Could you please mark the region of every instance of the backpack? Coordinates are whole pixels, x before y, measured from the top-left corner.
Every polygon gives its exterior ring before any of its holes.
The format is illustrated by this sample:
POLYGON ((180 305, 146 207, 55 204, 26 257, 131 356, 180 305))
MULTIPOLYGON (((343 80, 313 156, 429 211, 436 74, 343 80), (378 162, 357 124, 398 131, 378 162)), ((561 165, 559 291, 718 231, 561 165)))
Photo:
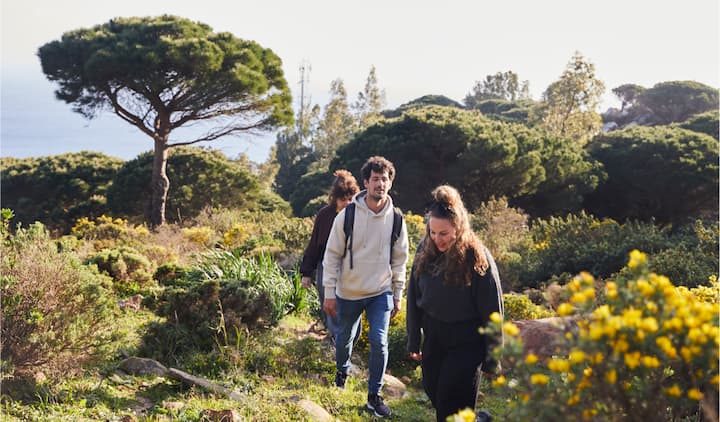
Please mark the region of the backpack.
MULTIPOLYGON (((346 238, 346 242, 344 252, 342 257, 344 258, 349 250, 350 256, 350 270, 353 266, 352 239, 353 232, 355 211, 355 203, 351 203, 346 206, 345 210, 343 230, 346 238)), ((392 250, 396 242, 400 236, 400 234, 403 222, 403 213, 397 208, 393 206, 393 219, 392 232, 390 244, 390 262, 392 262, 392 250)))

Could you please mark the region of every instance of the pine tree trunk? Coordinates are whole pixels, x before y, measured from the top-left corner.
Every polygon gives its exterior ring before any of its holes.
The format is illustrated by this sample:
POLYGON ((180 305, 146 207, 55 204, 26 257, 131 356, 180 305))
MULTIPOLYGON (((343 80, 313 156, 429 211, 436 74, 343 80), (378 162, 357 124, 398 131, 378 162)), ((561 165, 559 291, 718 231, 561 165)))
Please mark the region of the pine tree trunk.
POLYGON ((159 136, 155 138, 154 154, 152 176, 151 186, 152 190, 152 196, 150 204, 149 222, 151 227, 155 228, 165 223, 165 210, 169 185, 169 181, 166 171, 168 155, 167 140, 167 134, 164 138, 159 136))

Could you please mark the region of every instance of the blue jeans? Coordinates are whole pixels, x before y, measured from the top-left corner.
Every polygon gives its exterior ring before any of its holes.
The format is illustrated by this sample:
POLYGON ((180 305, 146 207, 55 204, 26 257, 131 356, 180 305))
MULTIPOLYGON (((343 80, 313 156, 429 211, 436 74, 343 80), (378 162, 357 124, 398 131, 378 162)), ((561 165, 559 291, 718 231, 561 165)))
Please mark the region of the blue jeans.
POLYGON ((370 353, 368 365, 369 369, 368 390, 370 394, 378 394, 382 386, 382 378, 387 366, 388 356, 388 331, 390 315, 394 305, 391 292, 386 292, 377 296, 358 300, 345 300, 337 297, 337 308, 339 327, 338 335, 336 339, 336 366, 338 371, 347 374, 351 364, 350 357, 352 353, 353 341, 360 327, 360 317, 364 309, 369 325, 369 333, 370 353))

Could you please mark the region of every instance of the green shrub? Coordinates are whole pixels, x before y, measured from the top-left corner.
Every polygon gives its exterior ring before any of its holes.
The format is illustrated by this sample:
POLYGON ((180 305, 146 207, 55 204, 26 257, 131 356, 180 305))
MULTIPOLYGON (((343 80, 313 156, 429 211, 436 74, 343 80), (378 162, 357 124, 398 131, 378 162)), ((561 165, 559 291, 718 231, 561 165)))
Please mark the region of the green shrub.
POLYGON ((64 251, 59 251, 42 224, 36 223, 26 229, 18 228, 16 234, 5 241, 0 248, 2 258, 0 262, 0 285, 2 289, 2 311, 0 343, 2 354, 2 378, 41 371, 51 378, 68 375, 78 370, 81 365, 97 357, 101 351, 101 347, 109 341, 113 320, 111 316, 115 306, 109 278, 83 265, 72 255, 64 251))
POLYGON ((671 236, 670 241, 671 248, 659 252, 651 256, 649 261, 650 269, 658 273, 664 274, 671 278, 676 284, 691 287, 707 284, 710 277, 718 275, 718 253, 719 247, 718 240, 720 236, 720 224, 716 221, 708 223, 698 220, 692 224, 679 229, 677 234, 671 236))
POLYGON ((493 255, 498 266, 504 290, 518 290, 522 287, 519 280, 522 270, 523 254, 532 247, 532 240, 528 224, 528 215, 519 209, 510 207, 506 198, 502 197, 498 199, 492 198, 488 201, 483 203, 471 216, 472 227, 493 255))
POLYGON ((546 318, 555 316, 555 313, 547 309, 532 302, 526 295, 518 294, 504 294, 503 296, 505 315, 505 319, 510 321, 519 320, 526 320, 546 318))
POLYGON ((187 272, 185 276, 175 281, 175 287, 168 288, 155 300, 145 302, 154 307, 159 315, 167 317, 167 327, 176 326, 175 332, 171 331, 166 334, 162 325, 151 327, 145 352, 166 360, 173 359, 175 355, 195 349, 208 351, 216 344, 218 336, 227 337, 223 342, 234 343, 237 333, 243 327, 255 329, 276 325, 283 316, 302 309, 306 306, 305 289, 301 286, 299 274, 288 275, 269 257, 264 255, 254 258, 247 258, 225 251, 212 251, 204 254, 202 261, 187 272), (186 336, 180 348, 175 347, 168 337, 186 336), (149 345, 156 345, 154 352, 149 345))
POLYGON ((629 251, 638 248, 654 253, 670 246, 666 232, 651 223, 637 222, 618 223, 611 219, 599 220, 589 214, 582 212, 576 215, 570 214, 565 218, 552 217, 547 220, 539 219, 534 222, 531 229, 534 245, 526 254, 521 275, 521 284, 526 287, 537 287, 540 283, 552 277, 566 272, 575 274, 586 270, 601 278, 605 278, 620 270, 629 251))
POLYGON ((304 249, 311 234, 313 222, 311 218, 304 218, 290 217, 284 213, 276 211, 272 212, 253 212, 240 210, 218 209, 206 208, 194 221, 194 225, 208 227, 221 234, 223 246, 229 249, 237 249, 242 255, 255 256, 264 253, 277 257, 282 255, 301 254, 304 249))
POLYGON ((158 267, 153 275, 153 279, 163 286, 173 286, 185 278, 190 269, 191 268, 175 263, 165 263, 158 267))
POLYGON ((122 294, 135 294, 151 286, 153 270, 152 265, 149 260, 133 248, 126 246, 122 246, 112 249, 105 249, 91 256, 87 259, 87 263, 96 265, 99 270, 112 277, 115 283, 116 289, 122 294))

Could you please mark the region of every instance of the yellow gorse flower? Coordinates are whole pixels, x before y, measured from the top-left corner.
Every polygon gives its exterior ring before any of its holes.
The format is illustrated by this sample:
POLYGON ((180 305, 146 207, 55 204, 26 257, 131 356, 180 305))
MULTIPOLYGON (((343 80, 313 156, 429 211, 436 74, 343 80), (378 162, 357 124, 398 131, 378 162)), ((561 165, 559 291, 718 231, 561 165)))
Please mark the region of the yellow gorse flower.
POLYGON ((617 373, 615 369, 610 369, 605 375, 605 379, 608 383, 613 384, 616 382, 617 378, 617 373))
POLYGON ((566 316, 571 314, 574 312, 574 308, 571 304, 567 303, 563 303, 558 306, 557 312, 559 316, 566 316))
POLYGON ((549 382, 549 378, 547 375, 543 374, 532 374, 530 379, 532 384, 536 384, 543 385, 547 384, 549 382))
POLYGON ((534 354, 533 353, 529 353, 526 357, 525 359, 525 363, 530 365, 534 364, 538 361, 538 357, 534 354))
POLYGON ((632 250, 629 255, 630 259, 628 263, 628 267, 632 269, 645 265, 647 259, 647 255, 637 250, 632 250))
POLYGON ((492 385, 495 386, 501 386, 506 384, 506 378, 502 375, 500 375, 492 381, 492 385))
POLYGON ((675 397, 680 397, 682 394, 682 392, 677 384, 674 384, 674 385, 664 390, 666 394, 675 397))
POLYGON ((510 322, 505 322, 503 325, 503 332, 511 336, 517 336, 519 333, 519 328, 514 323, 510 322))

